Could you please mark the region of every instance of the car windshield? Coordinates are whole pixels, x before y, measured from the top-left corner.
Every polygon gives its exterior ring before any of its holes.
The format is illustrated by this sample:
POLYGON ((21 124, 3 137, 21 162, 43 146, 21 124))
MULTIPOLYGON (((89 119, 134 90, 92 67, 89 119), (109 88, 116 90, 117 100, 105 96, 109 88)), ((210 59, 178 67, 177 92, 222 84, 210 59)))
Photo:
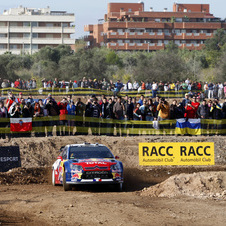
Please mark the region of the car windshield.
POLYGON ((114 158, 113 154, 110 151, 107 147, 100 146, 98 147, 79 147, 74 146, 70 147, 69 155, 69 159, 81 159, 98 158, 114 158))

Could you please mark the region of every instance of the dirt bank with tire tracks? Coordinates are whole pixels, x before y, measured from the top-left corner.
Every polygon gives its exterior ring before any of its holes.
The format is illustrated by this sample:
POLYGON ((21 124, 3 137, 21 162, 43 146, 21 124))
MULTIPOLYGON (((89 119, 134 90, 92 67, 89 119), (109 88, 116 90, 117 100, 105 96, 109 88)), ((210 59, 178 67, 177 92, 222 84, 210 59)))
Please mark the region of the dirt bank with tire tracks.
MULTIPOLYGON (((214 175, 224 181, 224 177, 220 178, 217 172, 221 173, 226 171, 226 141, 224 137, 217 136, 209 137, 189 137, 181 136, 175 137, 169 136, 137 137, 76 136, 72 137, 30 138, 20 138, 9 140, 0 140, 0 146, 20 145, 22 168, 12 170, 6 173, 0 173, 0 222, 18 224, 18 225, 31 223, 35 225, 43 222, 47 225, 57 225, 61 224, 68 225, 97 225, 101 224, 106 225, 138 225, 163 224, 172 225, 179 224, 188 225, 192 224, 199 225, 205 223, 205 225, 224 225, 226 208, 225 205, 224 192, 225 188, 221 188, 223 196, 206 196, 198 193, 194 196, 189 193, 192 189, 187 189, 186 183, 180 184, 180 188, 185 190, 186 195, 182 192, 176 193, 178 195, 171 195, 175 190, 175 178, 181 178, 181 182, 186 177, 191 183, 192 179, 192 175, 190 179, 182 173, 190 174, 210 171, 213 175, 211 180, 215 180, 214 175), (63 192, 62 186, 53 187, 50 185, 51 171, 51 166, 57 157, 61 146, 73 143, 84 143, 82 142, 99 143, 104 144, 111 149, 114 155, 118 155, 124 164, 125 170, 125 190, 121 193, 117 193, 105 187, 95 186, 81 187, 79 191, 63 192), (215 143, 215 166, 165 166, 157 167, 151 166, 145 167, 139 166, 138 155, 138 144, 141 142, 208 142, 211 141, 215 143), (146 195, 141 195, 141 191, 146 187, 146 195), (173 197, 177 197, 173 199, 161 197, 173 197), (166 189, 161 193, 159 190, 166 189), (167 188, 169 192, 165 195, 167 188), (166 184, 157 184, 162 182, 166 184)), ((205 181, 202 175, 200 181, 205 181)), ((225 182, 220 185, 225 187, 225 182)))

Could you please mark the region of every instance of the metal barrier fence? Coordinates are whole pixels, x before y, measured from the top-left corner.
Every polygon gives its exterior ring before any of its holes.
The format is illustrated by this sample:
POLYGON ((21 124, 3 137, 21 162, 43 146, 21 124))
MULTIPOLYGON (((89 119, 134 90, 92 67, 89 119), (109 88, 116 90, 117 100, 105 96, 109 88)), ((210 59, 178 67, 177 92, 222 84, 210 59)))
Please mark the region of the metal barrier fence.
MULTIPOLYGON (((50 92, 53 96, 66 95, 70 95, 85 96, 89 96, 94 94, 97 95, 101 95, 103 94, 107 96, 111 96, 115 94, 115 92, 111 91, 89 88, 76 88, 72 89, 64 88, 45 88, 25 90, 14 88, 2 88, 0 91, 3 95, 7 95, 9 91, 15 93, 13 94, 18 94, 22 91, 25 96, 31 94, 36 96, 39 95, 43 95, 47 96, 50 92)), ((172 90, 168 91, 157 91, 157 95, 160 97, 169 98, 183 98, 185 94, 189 92, 188 90, 180 90, 178 91, 172 90)), ((135 97, 142 94, 146 97, 152 97, 152 91, 150 90, 143 90, 139 91, 123 91, 117 94, 123 96, 127 95, 133 97, 135 97)), ((193 92, 201 92, 199 91, 201 90, 197 91, 194 90, 193 92)))
POLYGON ((189 134, 188 134, 177 128, 177 120, 151 121, 120 120, 110 119, 95 118, 89 117, 71 116, 67 115, 63 120, 59 116, 49 117, 37 117, 32 119, 32 131, 24 132, 12 132, 10 129, 10 118, 0 118, 0 137, 4 138, 5 136, 14 137, 20 137, 35 136, 39 137, 58 135, 56 136, 77 135, 95 135, 118 136, 131 136, 152 135, 222 135, 226 135, 226 119, 220 120, 205 119, 201 119, 200 127, 195 129, 196 130, 190 129, 189 134))

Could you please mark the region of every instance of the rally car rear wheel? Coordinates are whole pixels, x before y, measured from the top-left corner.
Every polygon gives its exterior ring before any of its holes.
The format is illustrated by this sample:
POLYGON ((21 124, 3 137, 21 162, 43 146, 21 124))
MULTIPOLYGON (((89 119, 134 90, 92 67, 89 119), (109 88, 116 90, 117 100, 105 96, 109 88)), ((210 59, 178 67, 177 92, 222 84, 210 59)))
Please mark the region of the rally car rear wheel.
POLYGON ((71 188, 71 185, 66 183, 66 174, 64 171, 63 180, 63 185, 64 191, 68 191, 71 190, 72 186, 71 188))
POLYGON ((52 173, 52 185, 55 186, 56 186, 55 179, 55 172, 53 168, 52 173))

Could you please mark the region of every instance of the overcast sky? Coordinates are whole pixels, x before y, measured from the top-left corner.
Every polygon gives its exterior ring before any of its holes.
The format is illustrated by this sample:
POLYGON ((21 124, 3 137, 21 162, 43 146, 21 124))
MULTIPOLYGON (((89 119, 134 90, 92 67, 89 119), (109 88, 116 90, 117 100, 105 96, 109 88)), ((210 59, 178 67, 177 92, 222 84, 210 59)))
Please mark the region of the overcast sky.
MULTIPOLYGON (((135 3, 139 0, 53 0, 18 0, 10 0, 6 1, 0 0, 0 9, 1 15, 5 9, 14 8, 20 5, 25 7, 36 8, 43 8, 49 6, 51 10, 63 10, 69 13, 75 13, 75 18, 76 31, 74 37, 77 38, 89 34, 84 31, 84 25, 89 24, 97 24, 98 19, 103 19, 104 15, 107 11, 107 4, 111 2, 130 2, 135 3)), ((210 4, 210 11, 214 16, 219 17, 223 19, 226 18, 225 7, 226 9, 226 0, 165 0, 143 0, 145 6, 145 10, 148 11, 150 7, 153 7, 154 11, 163 11, 163 8, 168 8, 168 11, 172 11, 173 5, 174 2, 181 3, 196 3, 210 4)))

